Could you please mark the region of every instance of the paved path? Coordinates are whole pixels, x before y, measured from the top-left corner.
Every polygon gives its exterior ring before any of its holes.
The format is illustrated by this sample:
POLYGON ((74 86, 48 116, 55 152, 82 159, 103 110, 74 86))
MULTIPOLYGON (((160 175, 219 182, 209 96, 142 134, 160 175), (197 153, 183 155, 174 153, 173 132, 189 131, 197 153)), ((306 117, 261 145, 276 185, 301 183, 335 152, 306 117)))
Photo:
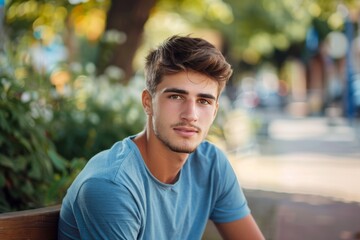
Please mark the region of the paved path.
POLYGON ((293 119, 273 119, 269 124, 267 137, 258 138, 254 147, 252 154, 244 156, 240 154, 232 156, 233 165, 237 173, 242 186, 249 189, 257 189, 269 191, 292 193, 304 193, 325 196, 345 201, 353 201, 360 202, 360 136, 355 128, 348 126, 344 120, 336 125, 328 125, 326 118, 315 118, 293 119))
MULTIPOLYGON (((230 153, 233 166, 243 187, 254 216, 260 227, 268 240, 325 240, 360 239, 360 133, 358 125, 349 126, 344 119, 338 119, 330 124, 326 118, 304 118, 300 119, 263 116, 265 118, 270 119, 268 123, 267 134, 247 142, 241 137, 241 131, 247 128, 242 124, 235 125, 236 119, 232 119, 233 140, 241 140, 244 147, 230 153)), ((209 239, 220 239, 214 235, 209 239)), ((243 115, 237 120, 244 121, 243 115)))
POLYGON ((278 193, 255 190, 245 190, 245 194, 247 198, 254 217, 255 218, 267 240, 351 240, 360 239, 360 204, 355 202, 347 203, 330 199, 330 198, 313 195, 278 193))

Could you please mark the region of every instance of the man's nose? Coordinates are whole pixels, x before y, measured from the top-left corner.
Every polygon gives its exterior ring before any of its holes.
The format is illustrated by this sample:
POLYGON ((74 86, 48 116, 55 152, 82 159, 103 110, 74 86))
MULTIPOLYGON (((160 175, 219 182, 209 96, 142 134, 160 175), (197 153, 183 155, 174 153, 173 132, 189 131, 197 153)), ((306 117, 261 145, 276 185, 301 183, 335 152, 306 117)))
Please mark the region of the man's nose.
POLYGON ((192 100, 188 100, 184 102, 183 105, 182 111, 180 117, 184 120, 188 121, 189 122, 193 122, 198 120, 198 116, 196 104, 196 101, 192 100))

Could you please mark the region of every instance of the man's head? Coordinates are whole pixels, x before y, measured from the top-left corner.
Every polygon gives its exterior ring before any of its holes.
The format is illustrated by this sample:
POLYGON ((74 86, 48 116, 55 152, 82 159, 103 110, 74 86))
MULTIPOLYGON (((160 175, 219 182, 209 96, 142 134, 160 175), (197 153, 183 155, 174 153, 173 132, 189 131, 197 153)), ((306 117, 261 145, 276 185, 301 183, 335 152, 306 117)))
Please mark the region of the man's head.
POLYGON ((218 98, 232 72, 231 67, 225 60, 221 52, 208 42, 199 38, 195 38, 174 36, 170 38, 162 45, 148 55, 146 65, 146 81, 147 89, 143 91, 142 100, 144 108, 148 116, 148 133, 154 144, 156 142, 174 152, 183 153, 192 153, 200 143, 204 140, 213 121, 215 119, 218 107, 218 98))
POLYGON ((226 62, 224 57, 221 52, 208 42, 200 38, 173 36, 168 39, 161 45, 157 49, 150 52, 146 59, 145 73, 146 77, 146 86, 148 91, 153 95, 155 94, 157 86, 165 75, 169 75, 185 71, 192 71, 203 74, 207 76, 218 83, 218 95, 220 94, 231 75, 232 71, 230 64, 226 62))

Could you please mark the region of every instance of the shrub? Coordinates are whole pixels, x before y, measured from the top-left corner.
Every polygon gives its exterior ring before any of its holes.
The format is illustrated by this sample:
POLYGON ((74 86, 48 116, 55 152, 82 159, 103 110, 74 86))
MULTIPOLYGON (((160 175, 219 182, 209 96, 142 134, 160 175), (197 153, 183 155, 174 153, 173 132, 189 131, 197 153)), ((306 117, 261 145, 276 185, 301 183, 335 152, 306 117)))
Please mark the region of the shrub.
POLYGON ((44 205, 47 188, 53 180, 53 175, 57 172, 65 171, 65 161, 59 157, 54 146, 47 136, 46 126, 41 117, 34 117, 32 110, 34 101, 24 99, 25 94, 24 90, 12 80, 2 75, 0 82, 0 182, 1 191, 0 200, 0 212, 38 207, 44 205))
POLYGON ((53 108, 52 119, 50 122, 51 136, 60 154, 66 158, 70 159, 75 158, 83 158, 88 159, 97 153, 112 146, 116 142, 130 135, 136 134, 144 127, 145 117, 140 100, 142 87, 143 79, 134 79, 126 86, 111 80, 110 73, 97 77, 91 75, 91 72, 86 75, 80 74, 73 80, 68 89, 68 92, 55 98, 52 103, 53 108))

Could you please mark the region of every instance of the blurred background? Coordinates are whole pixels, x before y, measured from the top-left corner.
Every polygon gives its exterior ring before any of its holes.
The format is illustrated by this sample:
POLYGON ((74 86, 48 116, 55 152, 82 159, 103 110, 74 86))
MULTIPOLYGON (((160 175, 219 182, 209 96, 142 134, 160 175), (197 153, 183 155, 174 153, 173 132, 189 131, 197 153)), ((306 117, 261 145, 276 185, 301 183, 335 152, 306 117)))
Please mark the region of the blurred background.
MULTIPOLYGON (((360 239, 360 0, 258 0, 120 0, 0 0, 0 212, 28 209, 60 203, 68 186, 92 155, 111 146, 114 142, 142 130, 145 120, 139 96, 144 86, 144 55, 172 34, 189 35, 205 38, 221 50, 233 67, 234 73, 220 99, 222 107, 208 138, 226 151, 243 187, 254 216, 267 239, 360 239)), ((203 239, 220 239, 210 222, 203 239)))

